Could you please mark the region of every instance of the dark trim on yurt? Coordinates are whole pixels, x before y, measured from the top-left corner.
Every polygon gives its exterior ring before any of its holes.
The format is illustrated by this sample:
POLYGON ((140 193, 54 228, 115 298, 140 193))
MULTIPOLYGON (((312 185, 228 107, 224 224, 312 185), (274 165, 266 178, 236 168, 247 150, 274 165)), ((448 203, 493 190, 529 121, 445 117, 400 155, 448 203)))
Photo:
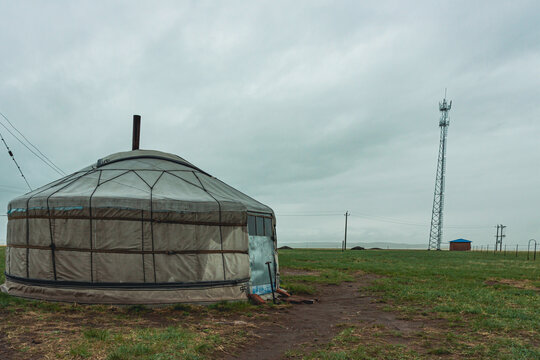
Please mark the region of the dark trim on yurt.
MULTIPOLYGON (((196 254, 248 254, 248 251, 238 250, 130 250, 116 249, 74 248, 54 246, 56 251, 73 251, 77 252, 100 253, 132 254, 154 254, 173 255, 196 254)), ((8 244, 7 247, 14 248, 45 250, 51 250, 51 246, 29 245, 8 244)))
MULTIPOLYGON (((165 220, 146 218, 141 219, 140 217, 136 218, 115 216, 108 217, 100 216, 92 216, 91 220, 110 221, 118 220, 121 221, 140 221, 157 223, 176 224, 193 225, 216 226, 224 226, 241 227, 246 225, 243 223, 209 222, 201 221, 179 220, 165 220)), ((27 219, 65 219, 86 220, 90 220, 90 217, 85 215, 53 215, 49 216, 45 215, 29 215, 25 216, 8 216, 8 220, 27 219)), ((137 210, 139 213, 141 210, 137 210)))
POLYGON ((103 288, 134 289, 167 289, 190 288, 202 288, 213 287, 234 286, 240 284, 249 282, 250 278, 242 279, 218 281, 181 282, 155 283, 139 283, 117 282, 111 282, 97 283, 73 281, 52 280, 34 279, 27 279, 5 273, 6 280, 18 283, 36 286, 43 286, 66 287, 76 288, 77 287, 94 289, 103 288))
POLYGON ((262 212, 249 210, 247 211, 248 215, 258 216, 260 217, 273 218, 273 216, 272 214, 267 212, 262 212))

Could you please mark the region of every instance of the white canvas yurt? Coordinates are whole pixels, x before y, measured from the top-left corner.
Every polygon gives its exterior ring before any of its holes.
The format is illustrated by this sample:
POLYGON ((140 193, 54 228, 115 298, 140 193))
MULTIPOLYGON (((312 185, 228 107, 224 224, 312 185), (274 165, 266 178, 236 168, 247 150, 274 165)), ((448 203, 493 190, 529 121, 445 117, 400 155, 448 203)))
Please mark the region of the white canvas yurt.
POLYGON ((246 300, 249 293, 266 294, 279 284, 274 212, 270 208, 229 186, 176 155, 151 150, 134 150, 110 155, 75 173, 17 198, 9 202, 6 261, 6 282, 2 286, 3 291, 16 296, 46 300, 86 303, 128 304, 211 303, 221 301, 246 300))

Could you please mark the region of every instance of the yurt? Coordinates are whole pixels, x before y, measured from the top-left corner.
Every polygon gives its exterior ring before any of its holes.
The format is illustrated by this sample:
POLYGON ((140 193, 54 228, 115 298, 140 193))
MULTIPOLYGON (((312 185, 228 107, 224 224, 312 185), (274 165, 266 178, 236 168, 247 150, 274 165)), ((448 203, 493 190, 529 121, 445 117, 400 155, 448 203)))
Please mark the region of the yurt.
POLYGON ((157 151, 138 149, 110 155, 83 169, 13 200, 9 203, 6 260, 6 281, 1 291, 17 296, 36 299, 84 303, 129 304, 210 303, 221 301, 246 300, 249 293, 264 295, 279 285, 279 277, 276 244, 275 217, 272 209, 226 184, 178 156, 157 151))

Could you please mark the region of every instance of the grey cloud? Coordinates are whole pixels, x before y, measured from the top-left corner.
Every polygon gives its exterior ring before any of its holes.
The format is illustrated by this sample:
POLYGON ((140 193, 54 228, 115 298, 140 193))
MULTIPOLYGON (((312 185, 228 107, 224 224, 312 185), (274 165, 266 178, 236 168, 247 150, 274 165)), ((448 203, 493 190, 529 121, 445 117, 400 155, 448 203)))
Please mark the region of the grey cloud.
MULTIPOLYGON (((361 241, 427 242, 438 142, 438 103, 446 86, 454 103, 450 116, 445 239, 469 236, 478 242, 492 243, 493 224, 507 222, 510 242, 523 242, 525 238, 540 236, 534 206, 540 199, 535 180, 539 177, 538 116, 540 46, 536 16, 540 7, 534 2, 456 2, 450 3, 385 1, 369 2, 346 1, 268 2, 165 2, 155 3, 110 2, 106 5, 84 2, 33 2, 1 4, 0 40, 4 52, 0 60, 0 110, 68 173, 81 168, 110 153, 129 149, 131 113, 143 115, 141 146, 176 153, 250 195, 272 206, 277 212, 280 241, 341 241, 344 216, 288 217, 282 214, 352 210, 351 239, 361 241), (395 218, 411 225, 381 221, 395 218)), ((53 181, 57 176, 4 133, 33 186, 53 181)), ((2 184, 20 188, 0 188, 0 204, 5 204, 25 187, 6 154, 0 161, 2 184)))

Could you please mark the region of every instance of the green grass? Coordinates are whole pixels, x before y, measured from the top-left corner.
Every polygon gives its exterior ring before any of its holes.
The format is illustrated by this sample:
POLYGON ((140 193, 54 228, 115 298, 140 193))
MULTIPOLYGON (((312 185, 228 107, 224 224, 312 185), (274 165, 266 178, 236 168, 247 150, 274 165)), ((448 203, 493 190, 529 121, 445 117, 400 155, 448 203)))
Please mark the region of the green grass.
POLYGON ((87 358, 91 356, 92 354, 88 348, 87 344, 79 344, 72 346, 69 352, 70 355, 75 358, 87 358))
POLYGON ((2 270, 0 273, 0 283, 3 283, 5 280, 4 269, 5 271, 5 263, 6 247, 4 246, 0 246, 0 269, 2 270))
MULTIPOLYGON (((343 273, 342 277, 335 275, 327 276, 333 280, 313 279, 308 276, 293 276, 284 278, 285 284, 333 283, 347 280, 347 276, 359 271, 379 275, 366 290, 377 296, 387 310, 400 312, 406 318, 435 319, 443 322, 452 336, 426 346, 431 356, 444 356, 450 353, 471 358, 530 359, 540 359, 540 293, 538 289, 540 277, 540 261, 526 261, 526 254, 519 254, 519 258, 490 253, 466 252, 391 251, 387 250, 378 251, 346 252, 327 250, 306 249, 302 250, 280 250, 280 266, 307 271, 317 271, 323 274, 343 273), (477 347, 462 340, 464 333, 477 347)), ((375 354, 376 346, 368 348, 362 346, 343 350, 314 354, 315 358, 327 359, 356 358, 360 359, 372 357, 379 358, 392 358, 399 349, 391 347, 377 350, 383 352, 375 354)), ((406 359, 415 358, 418 354, 401 352, 406 359)))
POLYGON ((70 349, 69 354, 75 357, 83 358, 95 355, 111 360, 146 359, 204 359, 215 347, 223 342, 222 338, 217 334, 213 334, 209 331, 200 333, 196 333, 180 326, 171 326, 164 328, 137 328, 127 331, 114 331, 95 329, 87 329, 82 332, 82 337, 73 343, 70 349))
POLYGON ((297 283, 299 282, 317 284, 332 284, 337 285, 345 281, 353 281, 354 277, 347 273, 341 270, 331 269, 324 269, 317 274, 311 275, 294 275, 284 276, 284 281, 294 282, 297 283))
POLYGON ((105 329, 102 329, 90 328, 88 329, 83 331, 83 334, 85 338, 91 340, 95 340, 106 341, 109 337, 109 331, 105 329))
POLYGON ((251 310, 257 307, 253 305, 246 301, 244 302, 239 301, 233 302, 228 302, 222 301, 224 302, 220 302, 208 306, 208 309, 215 310, 222 312, 243 312, 251 310))
MULTIPOLYGON (((29 328, 36 323, 59 325, 71 329, 64 332, 57 330, 58 336, 47 337, 47 341, 61 340, 59 345, 50 346, 43 350, 36 350, 36 345, 31 343, 11 344, 21 352, 41 351, 34 354, 40 358, 44 357, 43 351, 53 351, 46 354, 50 358, 73 359, 98 358, 111 360, 134 359, 148 360, 171 359, 185 359, 200 360, 205 359, 224 342, 236 342, 247 334, 243 331, 236 331, 232 334, 226 332, 226 341, 218 331, 220 326, 211 320, 205 321, 204 316, 224 316, 252 311, 257 308, 247 302, 220 303, 207 307, 183 304, 178 304, 163 308, 154 309, 146 306, 136 305, 125 307, 112 307, 101 305, 84 305, 26 300, 0 293, 0 333, 7 331, 33 334, 29 339, 40 336, 40 332, 30 332, 29 328), (183 319, 189 316, 197 318, 195 326, 192 321, 168 327, 155 323, 147 323, 144 318, 160 315, 164 320, 171 316, 183 319), (83 326, 87 319, 97 318, 105 323, 98 327, 83 326), (31 324, 18 325, 19 317, 25 314, 32 316, 31 324), (72 315, 82 319, 81 324, 64 320, 72 315)), ((4 283, 5 247, 0 247, 0 282, 4 283)))
MULTIPOLYGON (((413 338, 394 329, 374 326, 370 328, 346 327, 330 342, 309 353, 304 353, 301 348, 289 351, 287 356, 292 359, 407 359, 428 358, 509 359, 540 359, 540 261, 526 261, 526 254, 520 253, 518 258, 491 253, 406 251, 346 251, 308 249, 310 250, 279 250, 280 267, 297 270, 291 275, 282 277, 282 286, 296 294, 315 295, 320 285, 354 281, 360 274, 374 274, 372 284, 362 290, 372 295, 381 305, 381 309, 397 313, 400 318, 424 322, 435 321, 432 331, 421 331, 413 338), (412 346, 393 345, 387 342, 388 337, 411 342, 412 346)), ((0 294, 0 332, 9 330, 14 340, 19 335, 12 335, 20 330, 28 331, 28 323, 19 327, 18 320, 24 315, 45 325, 73 317, 82 319, 99 318, 100 323, 66 322, 67 329, 62 336, 61 347, 48 354, 51 358, 154 359, 205 359, 217 349, 245 337, 245 332, 223 335, 228 325, 219 325, 215 318, 243 316, 251 318, 262 309, 247 302, 220 303, 207 307, 179 304, 161 310, 142 306, 120 308, 56 303, 27 300, 0 294), (169 326, 148 321, 157 316, 174 317, 176 321, 169 326)), ((37 345, 21 342, 17 349, 31 357, 37 345)), ((5 248, 0 247, 0 282, 4 281, 5 248)), ((54 342, 55 334, 45 338, 54 342)))
POLYGON ((296 282, 289 280, 284 280, 281 285, 284 288, 291 294, 302 295, 311 295, 315 294, 316 290, 314 286, 297 282, 296 282))
MULTIPOLYGON (((281 279, 281 287, 282 287, 292 294, 301 295, 314 295, 316 292, 316 284, 327 284, 338 285, 343 282, 353 281, 354 277, 347 271, 343 271, 334 269, 319 269, 320 271, 314 274, 304 275, 284 275, 281 279)), ((299 270, 310 270, 309 266, 304 266, 296 268, 299 270)))
MULTIPOLYGON (((327 344, 325 349, 316 350, 306 355, 299 354, 303 359, 316 360, 342 360, 357 359, 362 360, 381 359, 385 360, 406 359, 417 359, 422 358, 420 354, 413 350, 409 349, 402 345, 394 345, 382 344, 371 342, 365 343, 355 332, 354 327, 343 329, 331 342, 327 344)), ((288 355, 291 358, 299 357, 294 352, 288 355)))
POLYGON ((384 300, 390 301, 401 311, 416 313, 428 311, 446 317, 450 314, 469 315, 476 320, 472 323, 479 328, 489 328, 508 331, 521 330, 540 331, 540 303, 538 290, 519 288, 506 284, 487 285, 486 281, 492 279, 510 279, 520 281, 530 280, 534 285, 540 278, 540 261, 534 262, 482 253, 409 251, 386 251, 342 252, 327 250, 281 250, 280 255, 280 264, 284 267, 319 271, 323 274, 346 272, 341 278, 333 275, 330 282, 323 279, 309 279, 311 276, 299 276, 285 277, 286 281, 308 281, 330 283, 347 280, 351 271, 360 271, 381 275, 369 289, 379 294, 384 300))

